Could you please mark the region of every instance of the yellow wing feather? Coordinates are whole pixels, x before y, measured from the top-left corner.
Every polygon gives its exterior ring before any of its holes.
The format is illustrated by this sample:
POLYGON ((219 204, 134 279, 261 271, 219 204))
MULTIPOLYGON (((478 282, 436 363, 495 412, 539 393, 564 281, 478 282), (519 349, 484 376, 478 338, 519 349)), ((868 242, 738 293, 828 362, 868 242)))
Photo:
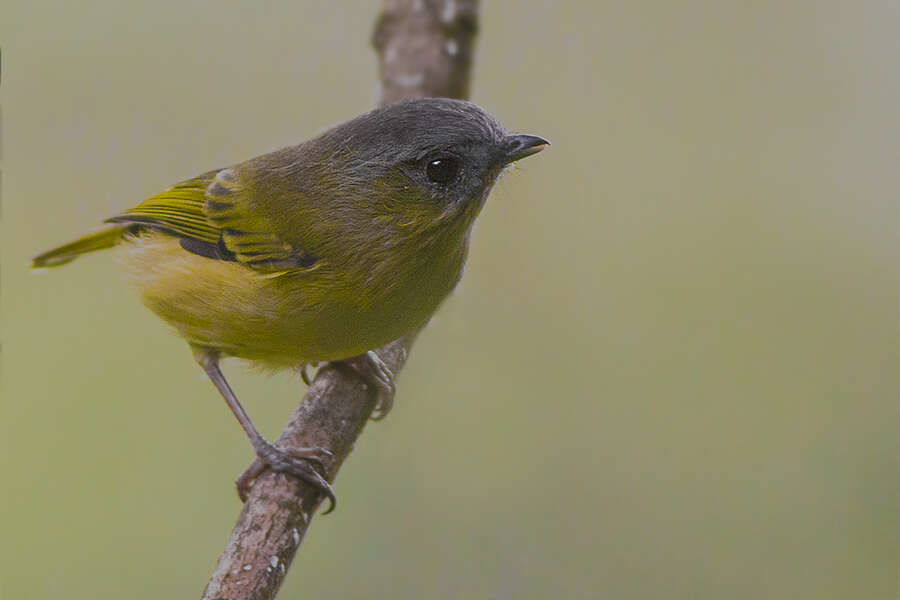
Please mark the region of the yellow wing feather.
POLYGON ((276 228, 272 220, 253 210, 253 202, 232 169, 217 169, 180 183, 105 221, 108 225, 102 230, 34 258, 33 267, 53 266, 67 262, 81 254, 113 246, 129 232, 135 232, 145 228, 182 238, 182 248, 206 256, 233 260, 266 274, 276 275, 312 266, 316 258, 284 241, 274 232, 276 228), (195 240, 201 244, 191 243, 183 239, 195 240), (208 254, 203 248, 210 247, 208 254))
POLYGON ((274 272, 287 271, 310 266, 316 259, 277 235, 278 224, 252 204, 251 190, 247 190, 233 169, 224 169, 216 174, 214 180, 206 190, 206 209, 209 222, 221 230, 221 238, 226 248, 236 255, 236 261, 263 272, 274 272))
POLYGON ((209 223, 206 212, 206 189, 213 180, 218 170, 214 170, 178 184, 161 193, 154 195, 135 207, 105 221, 113 223, 131 223, 159 229, 180 236, 188 237, 211 243, 217 243, 221 230, 209 223))

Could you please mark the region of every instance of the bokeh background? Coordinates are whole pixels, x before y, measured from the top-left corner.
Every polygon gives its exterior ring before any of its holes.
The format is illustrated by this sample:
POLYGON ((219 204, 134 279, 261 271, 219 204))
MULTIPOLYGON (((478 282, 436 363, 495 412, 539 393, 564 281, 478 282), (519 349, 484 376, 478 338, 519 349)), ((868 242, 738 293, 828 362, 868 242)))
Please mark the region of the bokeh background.
MULTIPOLYGON (((369 426, 338 478, 339 511, 316 520, 280 595, 285 598, 758 598, 883 600, 897 597, 900 559, 900 351, 900 116, 900 9, 895 2, 822 0, 737 2, 687 1, 525 3, 484 1, 472 96, 512 129, 548 136, 553 148, 523 162, 500 183, 479 222, 465 279, 419 340, 401 380, 391 418, 369 426)), ((372 107, 376 100, 375 58, 368 44, 377 2, 5 1, 0 9, 3 138, 2 291, 2 596, 9 599, 199 597, 240 507, 231 482, 252 457, 243 434, 180 340, 135 300, 109 254, 89 256, 54 272, 28 272, 28 257, 91 229, 97 222, 186 177, 301 140, 372 107)), ((275 436, 299 399, 303 386, 291 375, 267 377, 230 363, 225 370, 264 432, 275 436)))

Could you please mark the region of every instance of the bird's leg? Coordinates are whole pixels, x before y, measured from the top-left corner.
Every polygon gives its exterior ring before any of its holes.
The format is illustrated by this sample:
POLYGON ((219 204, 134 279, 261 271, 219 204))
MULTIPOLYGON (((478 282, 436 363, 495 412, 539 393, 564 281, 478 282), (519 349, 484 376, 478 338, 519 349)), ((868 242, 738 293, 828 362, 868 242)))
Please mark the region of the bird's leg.
POLYGON ((396 390, 394 374, 375 351, 369 351, 364 354, 338 361, 348 366, 358 373, 367 385, 371 386, 377 394, 377 403, 373 413, 373 420, 380 420, 387 416, 392 407, 396 390))
POLYGON ((313 362, 304 362, 297 367, 297 370, 301 377, 304 383, 308 386, 310 386, 313 378, 310 374, 310 368, 316 369, 323 363, 313 362))
POLYGON ((330 506, 326 513, 335 509, 336 497, 330 485, 310 463, 314 463, 325 469, 321 456, 331 456, 331 452, 323 448, 303 448, 281 449, 266 440, 259 432, 231 389, 219 367, 219 355, 215 352, 200 348, 193 348, 195 358, 215 385, 244 430, 256 454, 257 458, 236 481, 239 495, 244 502, 255 479, 268 467, 275 471, 291 474, 315 487, 329 499, 330 506))

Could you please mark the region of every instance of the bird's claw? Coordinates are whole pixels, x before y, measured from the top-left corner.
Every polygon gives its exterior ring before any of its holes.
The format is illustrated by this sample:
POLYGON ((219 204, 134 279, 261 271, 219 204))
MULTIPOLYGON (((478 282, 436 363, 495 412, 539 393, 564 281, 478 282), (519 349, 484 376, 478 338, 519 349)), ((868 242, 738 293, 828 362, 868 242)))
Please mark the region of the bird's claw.
POLYGON ((373 387, 377 395, 377 403, 373 412, 372 420, 380 420, 387 416, 392 407, 396 390, 395 379, 393 372, 375 351, 369 351, 364 354, 342 361, 356 371, 364 380, 367 384, 373 387))
POLYGON ((322 363, 312 362, 305 362, 300 365, 297 369, 300 375, 303 382, 308 386, 310 386, 314 376, 310 374, 310 369, 315 369, 319 367, 322 363))
POLYGON ((238 494, 242 502, 246 502, 250 491, 258 477, 268 468, 274 471, 290 474, 318 489, 330 502, 329 508, 322 514, 327 514, 333 511, 336 506, 336 497, 332 487, 319 471, 312 465, 320 466, 322 473, 326 473, 326 466, 323 459, 332 457, 333 453, 322 447, 300 448, 289 448, 281 449, 265 441, 256 448, 257 457, 235 482, 238 494))

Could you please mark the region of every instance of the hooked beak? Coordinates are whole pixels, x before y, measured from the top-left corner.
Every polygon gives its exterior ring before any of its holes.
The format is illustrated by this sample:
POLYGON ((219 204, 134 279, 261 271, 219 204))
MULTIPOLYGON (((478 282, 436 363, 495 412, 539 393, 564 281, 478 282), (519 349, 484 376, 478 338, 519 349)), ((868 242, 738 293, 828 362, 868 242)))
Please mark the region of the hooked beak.
POLYGON ((524 134, 507 136, 505 141, 506 151, 506 164, 511 163, 541 151, 551 143, 547 140, 537 136, 524 134))

